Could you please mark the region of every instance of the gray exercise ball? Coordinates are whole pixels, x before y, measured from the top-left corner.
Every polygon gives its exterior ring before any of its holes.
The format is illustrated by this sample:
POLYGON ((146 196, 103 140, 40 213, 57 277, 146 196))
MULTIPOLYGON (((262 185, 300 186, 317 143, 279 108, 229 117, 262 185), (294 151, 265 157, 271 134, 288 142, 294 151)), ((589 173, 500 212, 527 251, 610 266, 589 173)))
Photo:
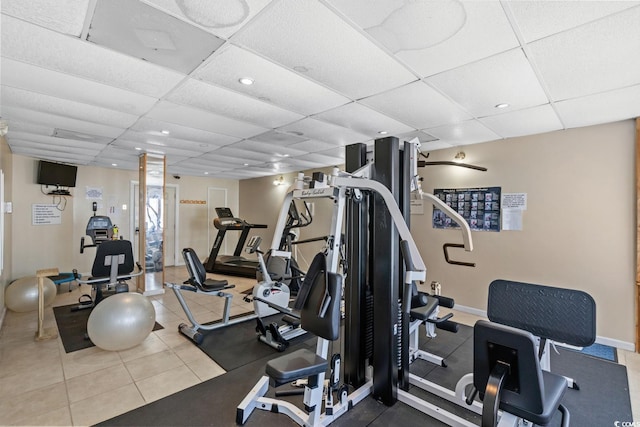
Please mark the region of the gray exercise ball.
MULTIPOLYGON (((28 276, 16 280, 9 284, 5 291, 5 303, 8 308, 15 312, 29 312, 38 310, 38 279, 34 276, 28 276)), ((44 306, 51 305, 55 299, 57 291, 56 285, 50 279, 45 277, 43 282, 44 298, 44 306)))
POLYGON ((96 346, 105 350, 114 351, 125 350, 136 346, 146 339, 153 329, 155 322, 155 309, 147 297, 137 293, 118 293, 103 300, 92 310, 87 323, 87 332, 90 339, 96 346))

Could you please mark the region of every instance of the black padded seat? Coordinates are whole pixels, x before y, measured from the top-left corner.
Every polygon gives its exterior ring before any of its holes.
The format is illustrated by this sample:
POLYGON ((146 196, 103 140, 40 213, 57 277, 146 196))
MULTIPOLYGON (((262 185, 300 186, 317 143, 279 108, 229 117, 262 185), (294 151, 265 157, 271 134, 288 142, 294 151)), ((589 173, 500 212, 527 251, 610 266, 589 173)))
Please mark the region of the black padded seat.
POLYGON ((227 280, 206 279, 206 271, 204 266, 200 261, 195 251, 191 248, 184 248, 182 252, 185 263, 190 276, 190 278, 185 282, 199 289, 204 292, 214 292, 226 289, 230 289, 235 287, 235 285, 229 285, 227 280))
POLYGON ((411 308, 410 315, 412 320, 419 320, 424 321, 428 320, 430 316, 438 306, 439 302, 437 298, 427 297, 427 304, 423 306, 419 307, 411 308))
POLYGON ((479 319, 474 326, 474 385, 483 401, 483 425, 492 425, 497 418, 498 400, 500 409, 541 426, 548 426, 556 410, 563 412, 563 426, 568 425, 569 419, 568 411, 560 404, 568 385, 566 378, 540 369, 535 338, 530 332, 479 319))
POLYGON ((229 288, 227 280, 206 279, 205 281, 201 283, 201 286, 202 290, 207 292, 216 291, 229 288))
POLYGON ((544 406, 540 413, 536 413, 528 411, 520 407, 511 405, 505 402, 501 402, 500 409, 525 419, 536 425, 543 426, 548 425, 558 409, 558 402, 560 402, 567 388, 567 382, 564 377, 544 371, 542 371, 542 376, 544 385, 542 401, 544 406))
POLYGON ((291 382, 297 379, 321 374, 327 370, 328 366, 327 360, 319 356, 313 351, 306 349, 300 349, 293 352, 269 361, 266 366, 265 372, 270 378, 271 384, 275 387, 291 382))

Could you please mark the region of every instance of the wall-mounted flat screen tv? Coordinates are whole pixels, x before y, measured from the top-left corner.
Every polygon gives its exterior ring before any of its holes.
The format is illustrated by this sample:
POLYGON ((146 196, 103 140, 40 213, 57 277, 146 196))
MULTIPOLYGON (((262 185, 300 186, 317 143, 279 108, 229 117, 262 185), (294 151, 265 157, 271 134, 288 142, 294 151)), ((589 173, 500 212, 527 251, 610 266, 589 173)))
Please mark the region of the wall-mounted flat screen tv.
POLYGON ((48 185, 62 187, 75 187, 76 183, 77 166, 56 163, 40 160, 38 166, 37 183, 43 185, 48 185))

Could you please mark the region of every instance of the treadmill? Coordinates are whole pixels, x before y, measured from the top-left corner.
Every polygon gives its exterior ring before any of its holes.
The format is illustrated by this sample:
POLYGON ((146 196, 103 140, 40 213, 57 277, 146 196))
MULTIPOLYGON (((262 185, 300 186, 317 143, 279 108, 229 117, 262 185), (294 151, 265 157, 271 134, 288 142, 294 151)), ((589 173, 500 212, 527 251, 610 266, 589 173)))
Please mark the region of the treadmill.
POLYGON ((215 241, 208 258, 205 262, 205 268, 207 272, 254 278, 258 267, 258 260, 249 260, 241 256, 242 251, 245 245, 250 230, 257 228, 267 228, 267 225, 261 224, 251 224, 239 218, 234 217, 232 211, 226 207, 215 208, 218 218, 214 219, 214 225, 218 231, 215 241), (218 254, 227 231, 240 231, 241 234, 233 255, 218 255, 218 254))

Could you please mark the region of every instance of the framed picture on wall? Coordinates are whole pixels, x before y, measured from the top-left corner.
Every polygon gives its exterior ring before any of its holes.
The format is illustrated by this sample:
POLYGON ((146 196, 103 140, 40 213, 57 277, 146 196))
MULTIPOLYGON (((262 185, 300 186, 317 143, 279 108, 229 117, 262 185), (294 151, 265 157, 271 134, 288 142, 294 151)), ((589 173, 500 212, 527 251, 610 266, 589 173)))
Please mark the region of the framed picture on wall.
MULTIPOLYGON (((479 188, 439 189, 435 189, 433 194, 463 217, 468 223, 472 231, 489 231, 500 232, 500 211, 501 187, 485 187, 479 188)), ((433 228, 443 229, 454 228, 459 228, 457 224, 453 221, 441 210, 435 207, 433 209, 432 224, 433 228)))

